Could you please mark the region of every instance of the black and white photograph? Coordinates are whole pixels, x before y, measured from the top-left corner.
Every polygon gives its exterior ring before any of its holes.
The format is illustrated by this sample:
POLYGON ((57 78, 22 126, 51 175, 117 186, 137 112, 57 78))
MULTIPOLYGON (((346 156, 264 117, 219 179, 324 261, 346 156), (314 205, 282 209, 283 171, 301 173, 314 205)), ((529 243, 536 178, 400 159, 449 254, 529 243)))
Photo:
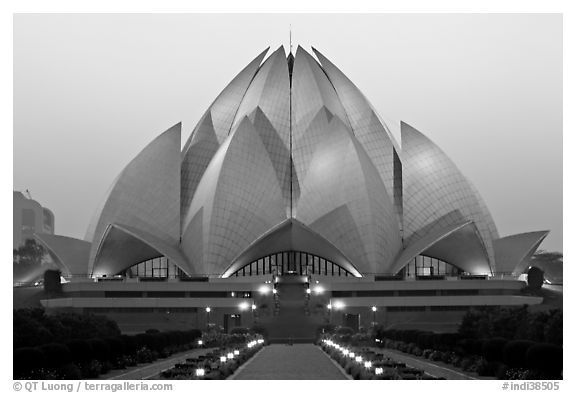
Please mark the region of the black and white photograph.
POLYGON ((202 380, 373 380, 360 389, 413 388, 421 381, 434 381, 433 390, 458 379, 460 388, 490 386, 491 390, 560 390, 565 377, 563 361, 563 126, 563 13, 38 13, 13 13, 12 122, 12 172, 13 244, 12 391, 191 390, 202 380))

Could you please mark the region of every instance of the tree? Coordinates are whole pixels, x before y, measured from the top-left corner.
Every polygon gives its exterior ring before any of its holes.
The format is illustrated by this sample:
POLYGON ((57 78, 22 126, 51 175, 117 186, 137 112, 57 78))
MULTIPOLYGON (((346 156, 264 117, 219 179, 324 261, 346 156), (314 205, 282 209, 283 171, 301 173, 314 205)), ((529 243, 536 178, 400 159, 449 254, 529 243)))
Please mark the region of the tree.
POLYGON ((532 257, 533 260, 545 262, 551 262, 562 261, 563 259, 563 253, 559 252, 551 252, 544 250, 538 250, 532 257))
POLYGON ((14 262, 22 266, 30 267, 39 266, 43 262, 46 252, 44 248, 33 239, 26 239, 25 244, 17 249, 13 251, 13 256, 14 262))
POLYGON ((18 249, 13 250, 13 275, 15 279, 20 280, 24 277, 29 276, 34 276, 26 280, 34 279, 42 273, 42 265, 45 261, 46 253, 45 249, 33 239, 27 239, 24 245, 19 247, 18 249))

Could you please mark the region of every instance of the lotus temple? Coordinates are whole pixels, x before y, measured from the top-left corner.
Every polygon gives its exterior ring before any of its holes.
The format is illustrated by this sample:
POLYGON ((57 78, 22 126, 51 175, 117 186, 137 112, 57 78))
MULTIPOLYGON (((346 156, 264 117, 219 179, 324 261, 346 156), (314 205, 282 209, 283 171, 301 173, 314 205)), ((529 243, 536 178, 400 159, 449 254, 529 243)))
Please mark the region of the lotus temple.
POLYGON ((222 90, 202 116, 181 149, 181 123, 172 126, 157 136, 113 179, 88 225, 84 240, 49 234, 36 234, 62 272, 62 294, 41 301, 46 310, 103 314, 115 320, 125 333, 155 329, 203 328, 212 324, 227 329, 260 325, 267 328, 271 337, 309 339, 320 326, 328 324, 347 326, 356 330, 376 324, 400 327, 412 322, 430 330, 458 320, 470 307, 538 305, 543 299, 525 294, 526 281, 519 279, 548 231, 533 232, 501 237, 481 194, 443 151, 423 133, 405 123, 387 125, 353 82, 317 49, 309 52, 299 47, 294 55, 281 47, 272 53, 261 52, 222 90), (390 127, 399 130, 400 139, 394 137, 390 127))

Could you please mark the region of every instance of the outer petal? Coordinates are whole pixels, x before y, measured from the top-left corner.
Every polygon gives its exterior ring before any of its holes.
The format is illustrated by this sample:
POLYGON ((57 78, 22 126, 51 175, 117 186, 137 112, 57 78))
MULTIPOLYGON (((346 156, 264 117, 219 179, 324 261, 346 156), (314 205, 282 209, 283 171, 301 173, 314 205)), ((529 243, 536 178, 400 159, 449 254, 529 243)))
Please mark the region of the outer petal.
POLYGON ((155 236, 140 229, 120 224, 111 224, 107 229, 96 255, 97 262, 94 266, 93 271, 94 276, 113 275, 117 274, 134 265, 141 262, 162 256, 166 257, 177 265, 188 274, 192 274, 193 270, 189 266, 186 259, 180 251, 178 246, 167 242, 155 236))
MULTIPOLYGON (((173 246, 178 247, 180 232, 180 124, 177 124, 159 136, 153 141, 132 160, 117 178, 111 189, 97 221, 95 227, 88 269, 91 274, 98 264, 97 255, 110 225, 119 224, 137 228, 150 234, 173 246)), ((129 261, 137 263, 142 260, 129 261)))
MULTIPOLYGON (((479 198, 468 181, 449 158, 434 144, 425 136, 407 124, 402 123, 403 188, 404 234, 405 244, 408 245, 428 234, 428 225, 446 215, 455 209, 459 210, 463 217, 473 222, 478 229, 493 271, 494 269, 494 254, 490 229, 493 224, 490 217, 486 217, 479 203, 479 198)), ((447 227, 457 222, 446 222, 447 227)))
POLYGON ((497 239, 494 242, 494 249, 495 247, 497 273, 506 273, 521 274, 529 264, 532 256, 539 246, 549 233, 549 231, 539 231, 517 234, 497 239))
POLYGON ((88 269, 88 262, 91 243, 86 241, 65 236, 45 234, 34 234, 35 238, 46 248, 54 261, 64 274, 70 276, 86 276, 88 269))

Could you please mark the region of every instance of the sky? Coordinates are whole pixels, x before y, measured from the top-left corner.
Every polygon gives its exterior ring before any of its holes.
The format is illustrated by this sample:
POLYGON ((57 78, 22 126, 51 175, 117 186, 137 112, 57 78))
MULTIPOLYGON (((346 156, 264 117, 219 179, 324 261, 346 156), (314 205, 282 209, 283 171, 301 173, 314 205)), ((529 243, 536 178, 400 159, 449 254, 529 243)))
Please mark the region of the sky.
POLYGON ((492 214, 501 236, 522 232, 547 229, 552 231, 540 248, 555 251, 563 251, 562 234, 562 16, 558 14, 144 14, 30 14, 14 16, 14 75, 13 190, 30 190, 32 197, 55 213, 56 234, 83 238, 93 213, 119 171, 155 137, 179 121, 183 125, 183 145, 198 120, 225 85, 264 48, 284 45, 288 51, 290 25, 294 46, 316 47, 344 72, 368 98, 385 122, 405 121, 422 132, 443 149, 481 193, 492 214))

